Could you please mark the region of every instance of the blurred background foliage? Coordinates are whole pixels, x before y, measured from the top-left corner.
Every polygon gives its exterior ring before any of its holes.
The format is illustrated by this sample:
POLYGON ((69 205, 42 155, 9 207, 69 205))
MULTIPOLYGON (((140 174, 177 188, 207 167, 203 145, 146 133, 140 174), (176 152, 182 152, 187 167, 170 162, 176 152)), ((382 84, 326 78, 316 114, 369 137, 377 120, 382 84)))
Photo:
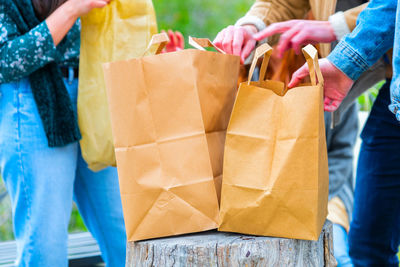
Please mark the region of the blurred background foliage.
POLYGON ((182 33, 187 41, 187 37, 190 35, 194 37, 214 39, 218 32, 223 28, 234 23, 248 11, 254 0, 200 0, 157 0, 153 1, 157 16, 159 30, 166 29, 178 30, 182 33))
POLYGON ((379 92, 379 89, 384 85, 385 81, 382 81, 378 83, 358 98, 359 108, 360 106, 360 111, 370 111, 375 100, 379 92))

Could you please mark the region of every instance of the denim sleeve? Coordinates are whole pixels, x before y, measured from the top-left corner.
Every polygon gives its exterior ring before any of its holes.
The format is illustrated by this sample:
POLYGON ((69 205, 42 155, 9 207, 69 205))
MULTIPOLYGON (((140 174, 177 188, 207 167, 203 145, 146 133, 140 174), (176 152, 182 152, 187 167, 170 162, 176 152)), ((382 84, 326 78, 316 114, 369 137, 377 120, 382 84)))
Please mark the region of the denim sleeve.
POLYGON ((369 68, 391 48, 393 47, 396 15, 397 0, 371 0, 369 4, 359 16, 357 21, 357 25, 353 32, 343 38, 328 57, 328 60, 332 62, 335 66, 353 80, 357 80, 363 72, 369 68))
POLYGON ((55 61, 57 54, 56 48, 46 22, 43 22, 24 35, 19 34, 18 29, 11 19, 7 17, 5 13, 0 13, 0 84, 15 81, 27 76, 50 62, 55 61))

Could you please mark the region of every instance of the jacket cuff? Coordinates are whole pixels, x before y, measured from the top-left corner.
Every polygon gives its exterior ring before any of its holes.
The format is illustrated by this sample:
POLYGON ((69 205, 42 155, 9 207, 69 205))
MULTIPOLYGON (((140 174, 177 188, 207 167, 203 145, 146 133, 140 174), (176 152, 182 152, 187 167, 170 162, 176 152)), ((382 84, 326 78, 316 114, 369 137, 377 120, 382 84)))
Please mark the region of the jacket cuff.
POLYGON ((330 62, 350 78, 355 81, 360 77, 362 73, 369 69, 368 65, 362 56, 352 47, 345 41, 341 41, 335 48, 327 58, 330 62))
POLYGON ((343 37, 351 32, 347 24, 344 12, 341 11, 334 14, 329 17, 329 22, 330 22, 337 39, 338 40, 340 41, 343 37))
POLYGON ((43 50, 43 54, 38 54, 37 57, 42 60, 50 61, 54 61, 57 58, 58 52, 52 36, 49 29, 46 21, 44 21, 38 25, 33 29, 31 30, 30 34, 37 37, 37 44, 39 43, 42 47, 46 47, 43 50))
MULTIPOLYGON (((247 15, 247 16, 240 18, 235 24, 235 26, 241 26, 248 25, 252 25, 256 27, 258 31, 261 31, 266 28, 266 24, 259 18, 255 16, 247 15)), ((254 56, 254 49, 249 56, 245 59, 244 65, 248 65, 252 63, 252 60, 254 56)), ((266 39, 261 41, 257 42, 256 47, 263 43, 267 42, 267 37, 266 39)))
POLYGON ((259 18, 255 16, 247 15, 247 16, 240 18, 235 24, 235 26, 252 25, 253 25, 260 31, 266 28, 266 24, 259 18))

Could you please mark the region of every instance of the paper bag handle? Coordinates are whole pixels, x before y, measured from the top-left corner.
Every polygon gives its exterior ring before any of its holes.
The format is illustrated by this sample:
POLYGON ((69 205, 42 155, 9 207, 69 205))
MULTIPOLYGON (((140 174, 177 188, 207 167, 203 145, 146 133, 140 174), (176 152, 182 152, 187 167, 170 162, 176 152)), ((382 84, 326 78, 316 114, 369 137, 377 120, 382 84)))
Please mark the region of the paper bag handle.
POLYGON ((255 50, 255 54, 249 71, 248 82, 249 86, 250 85, 251 79, 258 61, 263 55, 264 57, 261 67, 259 77, 259 81, 263 81, 265 77, 270 57, 272 52, 272 48, 266 43, 265 43, 261 45, 255 50))
MULTIPOLYGON (((310 77, 312 85, 323 84, 324 80, 319 66, 318 59, 318 53, 317 49, 313 46, 309 44, 305 47, 302 50, 308 65, 309 69, 310 77), (317 84, 316 78, 318 78, 318 82, 317 84)), ((264 55, 264 58, 260 69, 259 82, 264 81, 270 57, 272 52, 272 48, 266 43, 265 43, 257 47, 250 70, 249 71, 248 84, 250 84, 256 65, 259 59, 264 55)))
POLYGON ((154 34, 152 37, 148 46, 143 54, 143 56, 150 51, 150 50, 153 46, 157 45, 157 49, 156 50, 155 55, 162 53, 161 52, 169 41, 170 41, 168 35, 165 33, 160 33, 158 34, 154 34))
POLYGON ((308 45, 302 49, 303 54, 306 59, 309 70, 311 82, 314 86, 318 84, 319 86, 319 84, 323 85, 324 81, 323 76, 320 69, 318 61, 318 53, 317 49, 313 46, 309 44, 310 45, 308 45), (316 78, 318 78, 318 82, 317 83, 316 78))
POLYGON ((223 54, 227 54, 225 52, 217 47, 207 38, 197 38, 189 36, 189 44, 195 48, 199 50, 205 51, 204 47, 211 47, 223 54))

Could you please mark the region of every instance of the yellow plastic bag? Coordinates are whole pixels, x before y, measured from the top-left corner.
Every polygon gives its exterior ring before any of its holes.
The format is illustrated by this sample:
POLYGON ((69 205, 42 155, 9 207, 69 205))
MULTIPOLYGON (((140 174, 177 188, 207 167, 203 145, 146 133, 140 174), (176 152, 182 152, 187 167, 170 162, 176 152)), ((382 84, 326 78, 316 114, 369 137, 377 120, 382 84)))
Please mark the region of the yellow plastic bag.
POLYGON ((130 59, 142 56, 153 34, 157 33, 157 26, 152 0, 113 0, 108 6, 102 9, 95 9, 82 19, 80 66, 78 105, 78 121, 82 136, 81 144, 82 154, 90 169, 97 171, 108 166, 115 166, 116 164, 110 118, 105 86, 102 64, 108 62, 130 59))

